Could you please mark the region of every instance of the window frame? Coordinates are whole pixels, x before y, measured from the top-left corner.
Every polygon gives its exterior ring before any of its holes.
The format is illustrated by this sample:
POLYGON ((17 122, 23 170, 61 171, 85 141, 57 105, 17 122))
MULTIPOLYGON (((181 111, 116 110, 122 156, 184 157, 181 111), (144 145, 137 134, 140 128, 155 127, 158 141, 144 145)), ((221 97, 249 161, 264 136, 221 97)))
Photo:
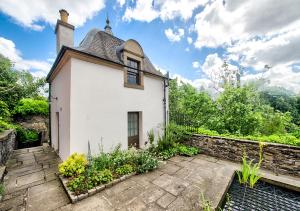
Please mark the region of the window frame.
POLYGON ((140 66, 140 61, 133 59, 129 57, 127 59, 126 71, 127 69, 127 83, 131 85, 140 85, 141 82, 140 77, 140 68, 141 64, 140 66), (129 80, 130 76, 135 76, 131 78, 134 78, 133 81, 131 81, 129 80), (136 65, 136 67, 131 66, 130 63, 135 63, 136 65), (136 82, 133 82, 134 81, 136 82))

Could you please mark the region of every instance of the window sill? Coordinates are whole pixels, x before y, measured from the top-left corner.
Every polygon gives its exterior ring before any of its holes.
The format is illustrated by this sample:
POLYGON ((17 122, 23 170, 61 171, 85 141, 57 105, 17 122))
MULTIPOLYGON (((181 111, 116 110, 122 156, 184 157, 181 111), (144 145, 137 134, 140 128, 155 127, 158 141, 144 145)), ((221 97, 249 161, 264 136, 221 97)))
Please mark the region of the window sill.
POLYGON ((143 85, 131 84, 125 82, 124 85, 124 87, 137 89, 144 90, 144 86, 143 85))

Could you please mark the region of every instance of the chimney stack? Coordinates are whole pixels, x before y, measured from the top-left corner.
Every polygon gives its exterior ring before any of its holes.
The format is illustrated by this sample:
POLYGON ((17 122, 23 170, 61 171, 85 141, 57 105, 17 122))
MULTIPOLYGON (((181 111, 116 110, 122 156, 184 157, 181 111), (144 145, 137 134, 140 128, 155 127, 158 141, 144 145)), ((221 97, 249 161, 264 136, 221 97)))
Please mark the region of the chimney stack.
POLYGON ((56 46, 57 54, 58 54, 62 46, 74 47, 74 26, 68 23, 68 18, 69 14, 66 10, 62 9, 60 11, 59 9, 60 16, 60 20, 57 20, 56 29, 55 27, 56 41, 56 46))

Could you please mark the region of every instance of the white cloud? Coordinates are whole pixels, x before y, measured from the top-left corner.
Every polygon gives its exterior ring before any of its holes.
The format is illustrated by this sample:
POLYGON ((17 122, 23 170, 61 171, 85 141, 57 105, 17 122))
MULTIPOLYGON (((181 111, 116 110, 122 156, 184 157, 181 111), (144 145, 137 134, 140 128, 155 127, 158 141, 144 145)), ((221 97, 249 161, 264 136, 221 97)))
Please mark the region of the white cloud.
POLYGON ((197 61, 196 61, 192 62, 192 64, 193 68, 198 69, 200 67, 200 63, 197 61))
MULTIPOLYGON (((212 1, 208 4, 206 4, 204 9, 195 16, 195 23, 192 31, 198 35, 194 43, 196 48, 206 47, 211 48, 223 47, 225 50, 225 58, 229 61, 234 61, 245 67, 249 67, 255 69, 250 73, 246 73, 242 79, 245 80, 258 77, 266 64, 272 67, 265 75, 270 82, 270 85, 286 87, 296 92, 300 92, 300 80, 294 79, 300 76, 292 67, 300 62, 300 48, 295 47, 300 45, 300 6, 299 2, 292 0, 281 1, 279 0, 260 0, 246 1, 226 0, 224 6, 223 1, 212 1)), ((217 70, 215 65, 208 65, 209 62, 220 65, 221 61, 212 55, 208 55, 202 69, 205 65, 210 67, 203 70, 208 74, 213 70, 217 70)))
POLYGON ((122 19, 126 21, 130 21, 132 19, 140 21, 150 22, 159 16, 159 13, 155 10, 154 9, 152 5, 152 1, 146 0, 140 0, 136 2, 136 6, 134 8, 128 7, 127 7, 123 17, 122 19))
POLYGON ((187 46, 185 49, 186 52, 189 52, 190 50, 189 46, 188 48, 187 46))
POLYGON ((180 28, 176 31, 178 32, 173 31, 171 28, 169 28, 165 30, 165 34, 169 40, 169 41, 174 42, 179 42, 184 35, 184 29, 180 28))
POLYGON ((155 19, 159 18, 164 21, 171 20, 176 18, 180 18, 185 21, 191 18, 195 9, 206 4, 209 0, 158 0, 154 1, 150 0, 134 0, 135 5, 132 7, 127 7, 123 16, 123 20, 129 21, 134 20, 150 22, 155 19))
POLYGON ((38 60, 29 60, 22 58, 21 53, 16 47, 13 41, 0 37, 0 54, 10 59, 14 64, 15 69, 20 70, 31 70, 32 73, 36 76, 45 76, 49 71, 51 67, 51 64, 47 62, 38 60))
POLYGON ((117 0, 118 3, 120 7, 123 7, 126 2, 126 0, 117 0))
POLYGON ((77 27, 83 25, 87 20, 92 18, 98 12, 105 7, 104 0, 95 0, 83 1, 75 0, 71 1, 63 0, 29 0, 25 1, 7 0, 0 0, 0 11, 1 11, 11 17, 19 24, 25 27, 31 28, 33 30, 43 30, 45 24, 41 23, 42 22, 48 23, 54 25, 59 17, 59 9, 66 9, 70 14, 69 18, 69 22, 77 27))
POLYGON ((193 40, 191 37, 187 37, 187 40, 188 44, 192 44, 193 40))
POLYGON ((212 3, 205 6, 204 10, 195 16, 195 30, 198 36, 194 46, 201 48, 205 46, 208 47, 217 47, 221 45, 229 45, 241 39, 246 40, 260 36, 271 36, 279 33, 288 31, 292 28, 298 28, 300 24, 300 6, 299 2, 292 0, 281 1, 279 0, 263 0, 243 1, 227 0, 224 7, 223 1, 213 1, 212 3))

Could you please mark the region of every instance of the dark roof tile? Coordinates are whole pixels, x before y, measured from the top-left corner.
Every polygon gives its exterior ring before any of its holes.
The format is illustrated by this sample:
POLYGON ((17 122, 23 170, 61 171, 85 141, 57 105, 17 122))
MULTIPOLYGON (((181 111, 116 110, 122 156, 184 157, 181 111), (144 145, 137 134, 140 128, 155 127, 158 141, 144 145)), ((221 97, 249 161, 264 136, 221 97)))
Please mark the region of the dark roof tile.
MULTIPOLYGON (((78 47, 74 48, 74 49, 108 60, 118 63, 125 65, 124 64, 120 57, 119 50, 121 45, 122 46, 125 42, 125 41, 118 38, 103 31, 96 29, 91 29, 87 34, 78 47)), ((145 72, 149 72, 156 75, 163 76, 161 72, 157 71, 147 56, 145 56, 144 59, 145 72)))

